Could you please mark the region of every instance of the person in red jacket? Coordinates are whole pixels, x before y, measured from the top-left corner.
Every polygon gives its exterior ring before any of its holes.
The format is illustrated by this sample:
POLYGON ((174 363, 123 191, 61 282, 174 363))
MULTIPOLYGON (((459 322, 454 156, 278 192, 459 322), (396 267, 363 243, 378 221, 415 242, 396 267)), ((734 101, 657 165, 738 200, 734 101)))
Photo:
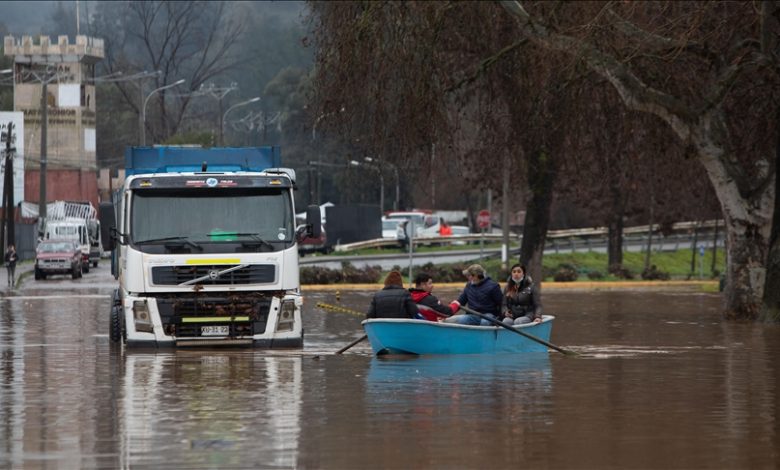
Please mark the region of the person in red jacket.
POLYGON ((450 307, 441 303, 436 296, 431 294, 433 287, 433 280, 431 275, 427 273, 419 273, 414 280, 415 287, 409 290, 412 298, 417 305, 419 312, 419 318, 431 321, 437 321, 441 318, 450 316, 452 312, 450 307))

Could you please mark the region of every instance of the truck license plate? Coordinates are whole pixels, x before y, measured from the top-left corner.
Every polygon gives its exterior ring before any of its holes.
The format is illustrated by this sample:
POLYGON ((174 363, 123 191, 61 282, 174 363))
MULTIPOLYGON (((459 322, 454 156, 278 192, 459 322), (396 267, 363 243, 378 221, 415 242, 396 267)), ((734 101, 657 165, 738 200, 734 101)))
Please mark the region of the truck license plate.
POLYGON ((225 325, 218 326, 201 326, 201 336, 225 336, 229 334, 229 326, 225 325))

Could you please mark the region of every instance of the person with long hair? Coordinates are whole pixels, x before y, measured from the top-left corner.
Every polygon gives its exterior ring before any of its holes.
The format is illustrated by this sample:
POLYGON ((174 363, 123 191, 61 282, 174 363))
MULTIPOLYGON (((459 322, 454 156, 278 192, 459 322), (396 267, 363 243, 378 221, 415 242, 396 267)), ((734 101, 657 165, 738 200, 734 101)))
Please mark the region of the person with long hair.
POLYGON ((409 292, 403 287, 403 279, 401 273, 396 270, 389 272, 385 280, 383 289, 376 293, 372 299, 366 318, 415 318, 419 311, 409 292))
POLYGON ((511 267, 511 273, 503 292, 503 302, 502 309, 504 318, 503 322, 508 325, 519 325, 534 322, 540 322, 542 319, 542 308, 540 292, 530 276, 527 273, 525 266, 520 264, 516 264, 511 267))

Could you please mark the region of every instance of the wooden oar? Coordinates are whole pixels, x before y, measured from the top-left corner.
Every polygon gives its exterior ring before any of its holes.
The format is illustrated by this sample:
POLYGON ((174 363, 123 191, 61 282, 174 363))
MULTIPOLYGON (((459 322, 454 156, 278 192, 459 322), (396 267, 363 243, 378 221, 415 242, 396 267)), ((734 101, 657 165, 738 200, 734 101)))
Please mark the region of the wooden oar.
POLYGON ((566 355, 580 355, 573 351, 564 349, 555 345, 535 336, 505 324, 503 322, 464 306, 459 307, 468 313, 475 315, 494 324, 539 343, 566 355))
POLYGON ((341 354, 352 347, 365 340, 368 338, 367 335, 363 335, 363 336, 352 342, 346 346, 337 351, 336 354, 341 354))

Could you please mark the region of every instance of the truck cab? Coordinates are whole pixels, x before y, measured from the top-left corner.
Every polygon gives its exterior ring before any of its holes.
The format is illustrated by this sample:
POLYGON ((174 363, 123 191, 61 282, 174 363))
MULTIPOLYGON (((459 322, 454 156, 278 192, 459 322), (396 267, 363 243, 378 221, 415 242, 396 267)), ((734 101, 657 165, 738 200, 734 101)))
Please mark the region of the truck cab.
MULTIPOLYGON (((297 242, 308 236, 319 236, 319 223, 296 227, 293 194, 295 175, 292 170, 279 168, 278 147, 268 147, 241 149, 130 148, 127 157, 127 178, 111 208, 101 206, 101 225, 110 225, 110 248, 115 249, 112 271, 119 282, 111 312, 110 338, 130 346, 251 346, 269 348, 297 348, 303 345, 303 335, 297 242)), ((313 206, 307 221, 319 216, 319 208, 313 206)))

